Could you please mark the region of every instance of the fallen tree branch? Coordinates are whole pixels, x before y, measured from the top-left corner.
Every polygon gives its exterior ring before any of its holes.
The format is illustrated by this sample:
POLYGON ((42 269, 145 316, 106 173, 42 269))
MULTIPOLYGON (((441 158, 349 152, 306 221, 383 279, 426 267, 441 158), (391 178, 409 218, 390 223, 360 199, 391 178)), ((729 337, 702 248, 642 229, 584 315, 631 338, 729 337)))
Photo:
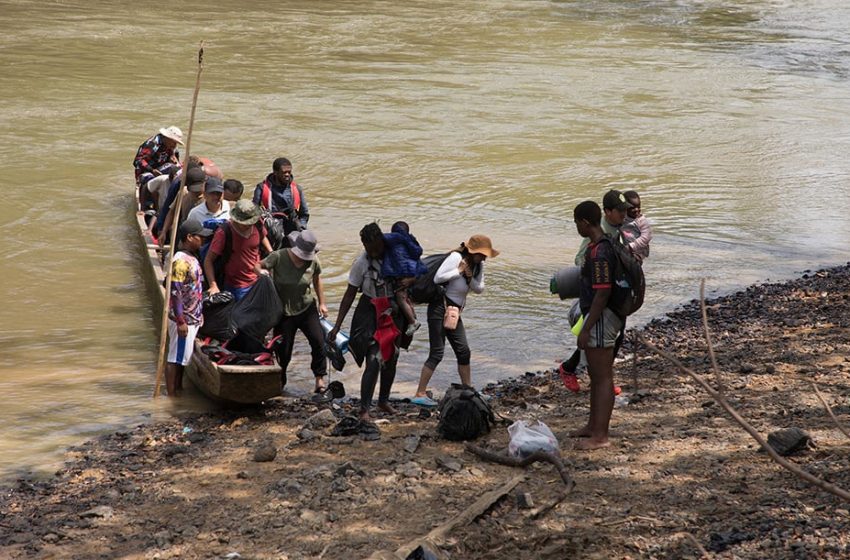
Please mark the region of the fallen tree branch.
POLYGON ((492 452, 468 443, 466 449, 477 456, 485 460, 496 463, 514 467, 526 467, 531 464, 538 461, 548 462, 554 465, 566 487, 566 492, 568 493, 574 488, 574 481, 567 471, 566 467, 561 459, 553 454, 541 451, 535 452, 523 459, 514 458, 498 453, 492 452))
POLYGON ((525 475, 518 475, 499 487, 486 493, 464 510, 453 517, 448 521, 435 528, 423 537, 417 538, 397 548, 394 552, 384 551, 377 551, 370 556, 368 560, 404 559, 422 543, 432 549, 436 549, 445 542, 447 535, 456 527, 470 523, 482 515, 499 500, 525 479, 525 475))
POLYGON ((712 369, 715 374, 717 385, 718 392, 724 392, 724 384, 716 359, 708 327, 708 323, 707 312, 704 294, 705 284, 705 279, 703 278, 700 284, 700 304, 704 334, 710 359, 712 365, 712 369))
POLYGON ((569 491, 565 491, 560 494, 549 504, 545 506, 538 508, 529 516, 531 519, 536 520, 546 515, 550 511, 559 505, 569 495, 569 491))
POLYGON ((845 501, 850 502, 850 492, 825 481, 798 467, 778 454, 766 441, 732 406, 722 394, 717 391, 698 374, 685 366, 676 358, 667 352, 660 349, 650 343, 641 335, 640 338, 644 345, 650 350, 671 362, 683 373, 689 376, 701 386, 732 418, 740 426, 761 446, 774 461, 797 476, 807 481, 821 489, 838 497, 845 501))
POLYGON ((811 384, 817 397, 823 405, 831 418, 835 423, 838 428, 844 435, 850 439, 850 433, 841 423, 834 414, 831 408, 822 395, 818 389, 817 385, 813 381, 811 384))

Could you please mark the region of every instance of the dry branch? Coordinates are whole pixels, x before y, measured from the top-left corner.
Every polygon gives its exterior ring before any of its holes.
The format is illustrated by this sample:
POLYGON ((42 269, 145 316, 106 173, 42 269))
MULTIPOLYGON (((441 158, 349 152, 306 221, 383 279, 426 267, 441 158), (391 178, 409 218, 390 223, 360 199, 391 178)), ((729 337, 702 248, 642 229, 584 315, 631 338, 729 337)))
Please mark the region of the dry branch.
POLYGON ((712 369, 715 373, 718 391, 724 392, 724 384, 716 359, 708 327, 707 309, 706 308, 704 293, 705 285, 705 279, 702 279, 700 285, 700 304, 703 327, 706 342, 709 356, 712 365, 712 369))
POLYGON ((538 461, 548 462, 555 466, 562 480, 566 486, 566 491, 569 492, 574 488, 574 482, 560 458, 550 453, 539 451, 535 452, 523 459, 514 458, 501 454, 492 452, 476 446, 472 444, 467 444, 466 449, 477 456, 485 460, 496 463, 514 467, 526 467, 531 464, 538 461))
POLYGON ((676 366, 681 372, 686 374, 699 384, 733 419, 740 426, 763 448, 774 461, 797 476, 826 491, 850 503, 850 492, 825 481, 801 469, 780 456, 766 441, 732 406, 722 394, 717 391, 698 374, 685 366, 678 359, 648 342, 644 337, 640 336, 641 341, 650 350, 666 359, 676 366))
POLYGON ((486 493, 464 510, 433 530, 423 537, 417 538, 397 548, 394 552, 384 551, 377 551, 370 556, 368 560, 404 559, 421 544, 425 544, 434 550, 445 542, 447 535, 456 527, 470 523, 482 515, 499 500, 513 489, 525 479, 525 475, 518 475, 499 487, 486 493))
POLYGON ((850 439, 850 433, 841 423, 834 414, 831 408, 822 395, 813 381, 811 384, 817 397, 823 405, 831 418, 835 423, 838 428, 844 435, 850 439))

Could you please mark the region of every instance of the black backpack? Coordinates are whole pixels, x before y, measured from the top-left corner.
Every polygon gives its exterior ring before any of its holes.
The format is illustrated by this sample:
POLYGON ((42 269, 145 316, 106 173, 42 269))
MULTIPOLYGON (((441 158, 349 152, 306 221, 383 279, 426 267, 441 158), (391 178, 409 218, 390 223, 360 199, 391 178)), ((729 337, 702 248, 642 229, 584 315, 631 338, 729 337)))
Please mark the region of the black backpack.
POLYGON ((439 434, 446 439, 454 441, 472 440, 490 432, 491 427, 496 421, 492 410, 487 403, 475 389, 466 385, 453 383, 440 402, 438 408, 440 418, 437 428, 439 434))
POLYGON ((608 307, 622 318, 634 313, 643 305, 646 286, 645 278, 640 261, 633 256, 630 250, 622 241, 619 235, 614 238, 607 235, 603 237, 611 244, 616 260, 616 270, 612 273, 613 279, 612 295, 609 299, 608 307))
POLYGON ((435 284, 434 279, 437 271, 444 261, 448 257, 449 253, 430 255, 422 259, 423 264, 427 267, 427 273, 418 276, 409 291, 410 299, 416 304, 426 304, 444 296, 445 292, 445 284, 435 284))
MULTIPOLYGON (((225 267, 232 253, 233 239, 233 232, 230 223, 227 222, 218 227, 224 228, 225 241, 222 254, 218 255, 213 264, 215 279, 219 289, 223 289, 224 283, 225 267)), ((265 237, 263 233, 264 224, 259 221, 254 224, 259 234, 260 238, 259 250, 262 258, 265 251, 263 248, 262 242, 265 237)))

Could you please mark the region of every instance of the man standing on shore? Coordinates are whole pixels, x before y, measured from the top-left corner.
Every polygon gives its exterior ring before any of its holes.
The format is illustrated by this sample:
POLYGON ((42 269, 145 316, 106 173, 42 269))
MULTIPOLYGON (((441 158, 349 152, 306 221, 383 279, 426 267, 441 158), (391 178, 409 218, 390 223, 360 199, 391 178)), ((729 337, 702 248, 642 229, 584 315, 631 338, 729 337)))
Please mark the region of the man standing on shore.
POLYGON ((604 233, 600 224, 602 212, 594 201, 584 201, 574 208, 574 220, 578 233, 589 241, 582 265, 579 304, 585 319, 577 341, 578 348, 585 351, 591 383, 590 392, 590 412, 587 424, 582 428, 570 433, 571 437, 579 438, 575 447, 584 450, 595 449, 609 446, 608 433, 614 402, 613 367, 615 342, 624 328, 624 321, 607 306, 613 287, 613 274, 616 268, 616 257, 610 240, 604 233))

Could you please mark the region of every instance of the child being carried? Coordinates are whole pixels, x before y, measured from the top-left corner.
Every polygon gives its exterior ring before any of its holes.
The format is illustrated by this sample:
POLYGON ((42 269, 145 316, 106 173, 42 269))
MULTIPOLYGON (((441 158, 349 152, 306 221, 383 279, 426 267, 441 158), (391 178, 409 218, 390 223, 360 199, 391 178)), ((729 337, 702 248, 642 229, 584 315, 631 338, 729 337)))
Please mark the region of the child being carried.
POLYGON ((408 288, 415 277, 427 273, 427 267, 420 260, 423 250, 414 236, 409 233, 409 227, 406 222, 398 221, 391 227, 391 233, 384 234, 384 240, 386 248, 382 264, 382 276, 392 284, 398 305, 408 325, 405 334, 410 337, 421 325, 416 318, 413 304, 409 297, 408 288))

